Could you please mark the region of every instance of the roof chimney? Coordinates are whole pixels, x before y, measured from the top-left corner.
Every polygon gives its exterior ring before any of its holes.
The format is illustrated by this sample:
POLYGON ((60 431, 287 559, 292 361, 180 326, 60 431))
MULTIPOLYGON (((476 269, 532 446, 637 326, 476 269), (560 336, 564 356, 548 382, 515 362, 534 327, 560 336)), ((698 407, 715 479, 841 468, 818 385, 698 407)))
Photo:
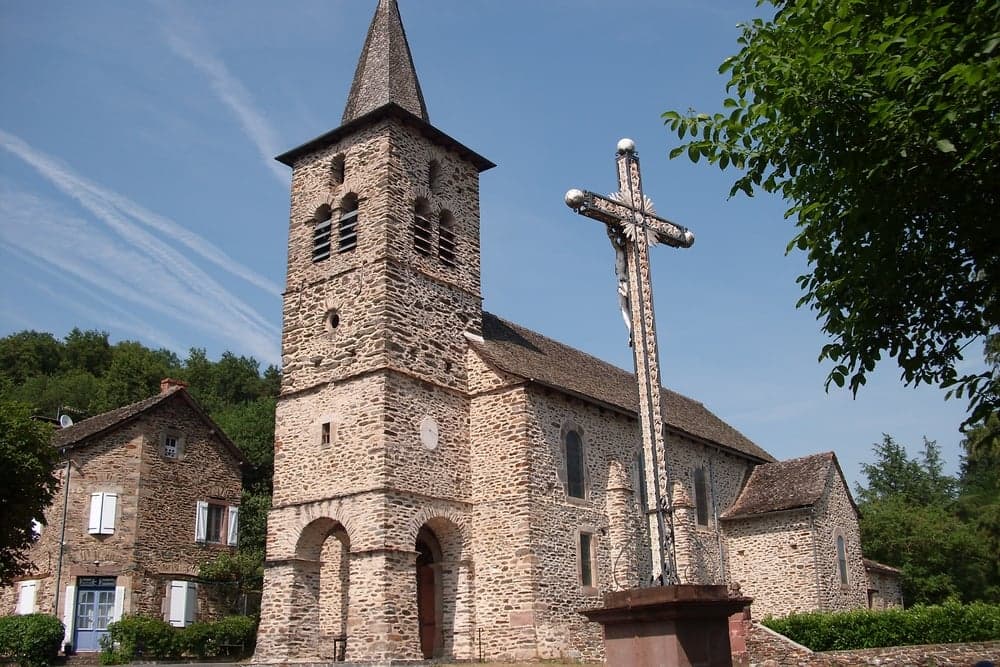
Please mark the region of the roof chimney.
POLYGON ((165 378, 160 381, 160 394, 165 394, 173 388, 186 388, 189 383, 180 380, 169 378, 165 378))

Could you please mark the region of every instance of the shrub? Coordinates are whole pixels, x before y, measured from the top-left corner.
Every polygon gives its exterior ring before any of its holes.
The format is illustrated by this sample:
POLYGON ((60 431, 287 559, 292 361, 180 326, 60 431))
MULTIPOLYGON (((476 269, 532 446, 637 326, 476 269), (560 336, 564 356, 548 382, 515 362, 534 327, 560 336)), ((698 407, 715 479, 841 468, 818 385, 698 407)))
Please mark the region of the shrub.
POLYGON ((53 616, 42 614, 31 614, 0 618, 0 657, 16 662, 23 667, 44 667, 52 663, 57 656, 64 637, 65 629, 61 621, 53 616))
POLYGON ((102 639, 102 664, 121 664, 132 660, 137 657, 148 659, 169 659, 179 657, 181 653, 181 647, 177 639, 177 630, 168 623, 159 619, 136 616, 127 616, 108 626, 108 635, 102 639))
POLYGON ((846 650, 906 645, 935 644, 1000 640, 1000 605, 991 605, 979 602, 966 605, 953 602, 938 606, 915 606, 909 609, 861 610, 847 612, 794 614, 783 618, 766 618, 761 622, 766 626, 815 651, 846 650))
POLYGON ((240 652, 241 646, 244 653, 253 647, 256 625, 252 618, 244 616, 232 616, 210 623, 195 623, 183 629, 180 633, 180 641, 185 653, 201 658, 228 655, 240 652))

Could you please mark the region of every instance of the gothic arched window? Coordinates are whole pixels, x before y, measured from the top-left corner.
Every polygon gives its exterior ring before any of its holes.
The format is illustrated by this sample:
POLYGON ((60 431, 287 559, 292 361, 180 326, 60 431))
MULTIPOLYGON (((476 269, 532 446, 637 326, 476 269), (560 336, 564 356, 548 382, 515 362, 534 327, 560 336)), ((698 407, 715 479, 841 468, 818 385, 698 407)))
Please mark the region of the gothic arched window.
POLYGON ((358 199, 356 195, 350 194, 342 200, 338 225, 338 252, 342 253, 347 252, 356 248, 358 239, 357 229, 358 217, 358 199))
POLYGON ((442 264, 448 268, 454 268, 456 264, 456 246, 453 222, 453 218, 450 212, 446 211, 442 211, 439 220, 438 257, 442 264))
POLYGON ((585 478, 585 463, 584 446, 579 433, 575 430, 569 430, 565 436, 566 484, 566 492, 568 496, 582 499, 586 497, 585 478))
POLYGON ((428 203, 424 198, 416 199, 414 211, 413 236, 413 243, 415 251, 423 255, 430 255, 432 251, 432 225, 430 207, 428 203))

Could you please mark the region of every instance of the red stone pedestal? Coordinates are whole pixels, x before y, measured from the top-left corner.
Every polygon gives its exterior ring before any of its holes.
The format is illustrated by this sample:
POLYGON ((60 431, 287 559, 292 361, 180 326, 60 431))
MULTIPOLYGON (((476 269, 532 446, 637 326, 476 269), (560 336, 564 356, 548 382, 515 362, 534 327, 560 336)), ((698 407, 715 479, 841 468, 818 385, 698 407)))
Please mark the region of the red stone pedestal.
POLYGON ((743 597, 729 597, 726 586, 680 585, 635 589, 605 594, 603 608, 581 611, 589 620, 603 624, 605 638, 606 664, 615 667, 732 667, 729 618, 749 605, 752 599, 743 597))

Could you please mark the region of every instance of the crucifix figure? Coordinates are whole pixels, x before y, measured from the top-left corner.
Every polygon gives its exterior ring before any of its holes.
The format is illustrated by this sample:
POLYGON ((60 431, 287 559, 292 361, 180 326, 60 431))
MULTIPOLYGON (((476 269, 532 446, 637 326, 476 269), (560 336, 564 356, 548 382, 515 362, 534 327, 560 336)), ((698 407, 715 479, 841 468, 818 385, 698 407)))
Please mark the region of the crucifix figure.
POLYGON ((679 583, 676 571, 672 514, 667 509, 670 493, 666 471, 665 422, 661 397, 660 369, 657 346, 649 257, 649 246, 659 243, 682 248, 691 247, 695 236, 686 228, 657 216, 650 200, 643 195, 638 156, 632 139, 622 139, 617 146, 617 166, 619 191, 608 197, 576 189, 566 192, 566 204, 580 214, 604 223, 616 254, 615 268, 618 280, 619 303, 629 332, 639 389, 639 411, 642 436, 642 457, 648 463, 642 483, 651 488, 656 508, 649 517, 652 549, 653 579, 664 585, 679 583))

